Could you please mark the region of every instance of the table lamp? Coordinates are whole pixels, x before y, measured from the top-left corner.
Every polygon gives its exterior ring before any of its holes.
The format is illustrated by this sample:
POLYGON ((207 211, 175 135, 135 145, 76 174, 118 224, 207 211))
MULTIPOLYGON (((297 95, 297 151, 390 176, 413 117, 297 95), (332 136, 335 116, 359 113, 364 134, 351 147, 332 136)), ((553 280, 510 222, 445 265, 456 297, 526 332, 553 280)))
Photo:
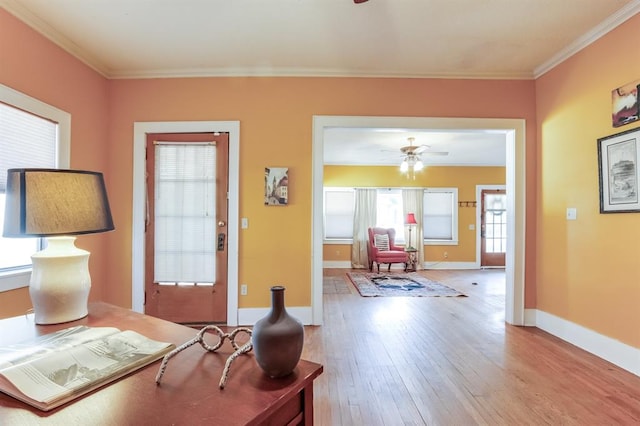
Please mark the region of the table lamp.
POLYGON ((47 248, 32 255, 32 271, 29 288, 30 295, 33 305, 36 324, 57 324, 85 317, 88 313, 87 307, 91 281, 88 268, 89 252, 75 247, 75 235, 109 231, 114 229, 113 223, 102 173, 88 171, 55 169, 8 169, 3 237, 47 237, 47 248))
POLYGON ((411 250, 415 250, 414 249, 411 243, 411 239, 412 227, 413 227, 418 224, 417 223, 414 213, 409 213, 407 214, 406 223, 407 227, 408 225, 409 236, 409 240, 408 244, 407 249, 411 250))

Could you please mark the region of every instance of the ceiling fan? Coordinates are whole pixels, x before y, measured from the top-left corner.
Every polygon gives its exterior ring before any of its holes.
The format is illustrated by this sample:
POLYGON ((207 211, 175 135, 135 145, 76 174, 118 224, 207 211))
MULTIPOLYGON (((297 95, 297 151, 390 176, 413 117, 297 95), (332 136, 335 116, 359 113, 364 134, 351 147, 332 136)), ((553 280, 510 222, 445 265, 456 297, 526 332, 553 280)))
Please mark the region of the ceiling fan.
POLYGON ((405 156, 411 155, 414 156, 418 156, 422 154, 429 155, 440 155, 442 156, 450 154, 445 151, 436 152, 438 151, 428 151, 431 147, 428 145, 423 144, 419 145, 413 145, 415 138, 413 137, 408 137, 409 145, 401 147, 400 150, 405 156))
POLYGON ((423 167, 423 163, 421 159, 421 154, 430 155, 448 155, 448 152, 427 151, 431 146, 423 144, 417 146, 413 145, 415 138, 413 137, 408 137, 409 145, 399 148, 403 155, 403 158, 400 167, 401 172, 411 172, 420 171, 423 167))

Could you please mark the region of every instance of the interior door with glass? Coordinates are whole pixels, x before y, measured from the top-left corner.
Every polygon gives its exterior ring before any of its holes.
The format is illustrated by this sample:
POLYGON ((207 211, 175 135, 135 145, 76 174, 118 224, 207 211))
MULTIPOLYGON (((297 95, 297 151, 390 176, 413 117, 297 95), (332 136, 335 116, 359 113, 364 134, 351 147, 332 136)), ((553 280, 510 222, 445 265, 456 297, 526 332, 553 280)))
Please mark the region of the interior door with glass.
POLYGON ((215 323, 227 323, 227 282, 228 156, 228 133, 191 133, 187 134, 148 134, 146 147, 147 183, 147 206, 145 246, 145 313, 177 323, 197 325, 215 323))
POLYGON ((504 190, 481 190, 481 267, 505 267, 505 259, 507 236, 506 194, 504 190))

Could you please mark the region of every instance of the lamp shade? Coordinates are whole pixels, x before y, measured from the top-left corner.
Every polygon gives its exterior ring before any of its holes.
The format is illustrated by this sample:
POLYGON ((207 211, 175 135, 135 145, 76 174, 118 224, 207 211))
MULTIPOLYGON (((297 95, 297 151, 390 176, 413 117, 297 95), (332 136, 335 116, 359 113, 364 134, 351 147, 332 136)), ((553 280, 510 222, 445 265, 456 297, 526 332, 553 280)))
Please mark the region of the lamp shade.
POLYGON ((88 171, 56 169, 8 169, 7 179, 5 217, 3 237, 33 237, 64 236, 103 232, 113 230, 114 227, 102 173, 88 171))
POLYGON ((417 224, 416 218, 414 213, 409 213, 407 214, 406 223, 408 225, 412 225, 417 224))

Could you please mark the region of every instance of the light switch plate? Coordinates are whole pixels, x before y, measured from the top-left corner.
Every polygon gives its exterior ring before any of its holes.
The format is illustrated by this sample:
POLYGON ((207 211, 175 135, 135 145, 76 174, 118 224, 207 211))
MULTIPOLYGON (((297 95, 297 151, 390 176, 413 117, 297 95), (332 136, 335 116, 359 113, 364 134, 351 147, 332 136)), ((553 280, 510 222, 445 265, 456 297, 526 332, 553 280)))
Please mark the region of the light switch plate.
POLYGON ((566 219, 569 220, 577 220, 577 209, 575 208, 567 208, 566 213, 566 219))
POLYGON ((243 229, 247 229, 248 227, 248 218, 241 218, 241 228, 243 229))

